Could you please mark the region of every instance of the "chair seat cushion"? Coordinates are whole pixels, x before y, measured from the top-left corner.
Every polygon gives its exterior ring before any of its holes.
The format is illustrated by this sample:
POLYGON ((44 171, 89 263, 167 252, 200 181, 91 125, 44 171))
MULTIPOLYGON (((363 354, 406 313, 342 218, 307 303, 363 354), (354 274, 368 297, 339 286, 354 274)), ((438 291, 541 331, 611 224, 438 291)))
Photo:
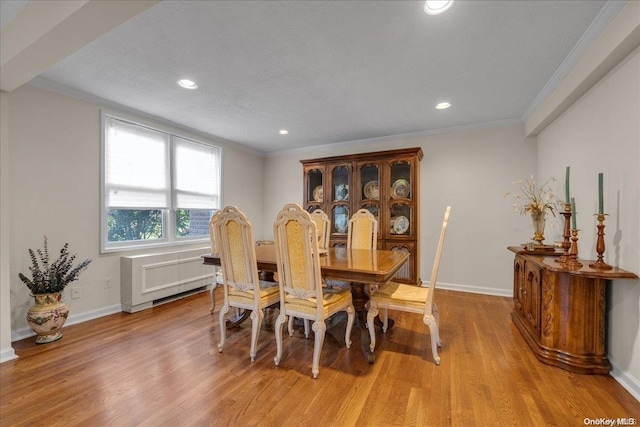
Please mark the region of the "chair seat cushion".
MULTIPOLYGON (((279 299, 279 287, 277 282, 260 281, 260 299, 270 301, 279 299)), ((229 301, 232 302, 250 304, 254 302, 254 295, 253 291, 241 291, 229 286, 229 301)))
MULTIPOLYGON (((340 290, 325 288, 324 287, 322 303, 324 313, 332 313, 349 304, 352 304, 351 299, 351 294, 350 290, 340 290)), ((286 310, 288 311, 307 314, 313 316, 316 312, 316 298, 296 298, 290 295, 286 295, 285 298, 286 310)))
POLYGON ((429 288, 418 286, 397 283, 395 282, 389 282, 377 288, 379 289, 374 293, 373 298, 380 300, 387 299, 391 299, 397 301, 402 301, 410 303, 415 302, 415 303, 424 304, 427 298, 429 288))

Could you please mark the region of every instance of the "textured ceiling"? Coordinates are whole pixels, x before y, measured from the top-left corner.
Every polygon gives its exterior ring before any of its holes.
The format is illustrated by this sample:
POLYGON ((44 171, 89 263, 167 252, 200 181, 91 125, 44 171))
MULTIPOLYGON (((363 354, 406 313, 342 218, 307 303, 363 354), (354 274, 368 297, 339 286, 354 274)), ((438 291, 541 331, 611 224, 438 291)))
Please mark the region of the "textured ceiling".
POLYGON ((264 153, 354 140, 521 121, 559 68, 596 19, 606 1, 457 1, 446 14, 431 17, 422 12, 423 1, 164 1, 128 21, 56 64, 35 80, 39 85, 52 82, 216 136, 233 141, 264 153), (197 81, 199 89, 192 92, 176 86, 177 79, 186 77, 197 81), (454 105, 446 111, 434 110, 435 103, 446 100, 454 105), (277 134, 283 127, 291 132, 286 137, 277 134))

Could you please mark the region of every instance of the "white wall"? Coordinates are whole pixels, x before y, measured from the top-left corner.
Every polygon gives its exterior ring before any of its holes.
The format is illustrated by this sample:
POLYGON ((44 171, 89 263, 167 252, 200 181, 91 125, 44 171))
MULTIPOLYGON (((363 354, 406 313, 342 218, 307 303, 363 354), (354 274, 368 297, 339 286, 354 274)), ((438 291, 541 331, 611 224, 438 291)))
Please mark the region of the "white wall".
MULTIPOLYGON (((20 281, 16 274, 27 271, 29 264, 28 249, 41 247, 44 234, 48 237, 51 250, 57 250, 66 242, 70 243, 71 252, 93 260, 87 271, 80 276, 81 298, 72 300, 65 296, 71 312, 70 323, 75 319, 84 320, 120 310, 120 253, 99 254, 100 132, 100 106, 29 86, 24 86, 10 93, 8 118, 10 123, 8 151, 11 166, 9 173, 11 185, 8 193, 10 220, 9 242, 11 246, 9 261, 9 274, 11 305, 11 329, 15 339, 28 330, 25 318, 27 309, 32 303, 28 290, 20 281), (104 278, 111 278, 111 288, 105 289, 104 278)), ((260 216, 263 205, 263 195, 255 177, 263 174, 263 158, 210 138, 212 142, 222 144, 224 158, 223 195, 225 202, 236 204, 251 217, 260 216), (252 172, 247 179, 244 172, 252 172)), ((126 254, 157 252, 161 250, 128 252, 126 254)), ((3 280, 2 292, 8 292, 3 280)), ((208 245, 208 241, 191 247, 208 245)))
POLYGON ((265 210, 264 229, 268 230, 279 211, 286 202, 302 203, 302 166, 299 160, 361 152, 368 152, 418 146, 423 148, 424 156, 420 166, 421 278, 428 281, 445 206, 451 204, 452 210, 440 267, 438 283, 444 288, 500 295, 512 295, 513 277, 513 254, 507 251, 507 246, 527 242, 533 233, 529 218, 513 215, 511 198, 504 198, 503 193, 513 190, 511 181, 529 176, 536 169, 536 152, 535 139, 525 139, 522 125, 450 134, 366 141, 267 157, 265 175, 265 210))
MULTIPOLYGON (((263 209, 264 198, 263 189, 263 181, 265 166, 265 161, 262 156, 250 155, 246 152, 234 149, 224 149, 223 188, 224 186, 222 205, 235 205, 246 214, 253 226, 255 240, 266 239, 262 219, 264 214, 263 209)), ((268 235, 273 234, 267 230, 268 235)))
POLYGON ((9 255, 10 251, 9 232, 10 228, 9 217, 9 161, 8 156, 9 152, 8 117, 9 94, 5 92, 0 92, 0 362, 13 359, 16 357, 11 344, 10 299, 9 282, 10 284, 9 263, 9 255))
MULTIPOLYGON (((609 214, 605 222, 605 261, 640 275, 640 59, 640 48, 637 48, 629 57, 615 68, 559 118, 538 135, 538 171, 543 174, 563 173, 565 166, 571 166, 571 196, 576 198, 577 225, 580 230, 579 258, 595 259, 596 221, 594 214, 598 208, 598 172, 604 172, 604 211, 609 214)), ((609 286, 608 329, 608 351, 611 361, 622 376, 629 376, 636 395, 640 395, 640 280, 613 280, 609 286)))

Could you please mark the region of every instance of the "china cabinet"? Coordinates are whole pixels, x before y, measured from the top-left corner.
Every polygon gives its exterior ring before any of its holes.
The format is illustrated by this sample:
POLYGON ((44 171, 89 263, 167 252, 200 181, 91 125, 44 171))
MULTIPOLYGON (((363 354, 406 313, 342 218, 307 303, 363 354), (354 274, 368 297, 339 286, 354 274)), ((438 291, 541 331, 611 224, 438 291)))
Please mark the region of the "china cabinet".
POLYGON ((373 213, 378 220, 378 248, 405 252, 409 254, 408 262, 399 270, 393 280, 400 282, 416 284, 420 283, 419 260, 419 163, 424 155, 420 147, 404 149, 302 160, 304 180, 303 199, 305 208, 309 213, 321 208, 331 219, 331 227, 330 246, 346 246, 349 217, 358 210, 364 208, 373 213))

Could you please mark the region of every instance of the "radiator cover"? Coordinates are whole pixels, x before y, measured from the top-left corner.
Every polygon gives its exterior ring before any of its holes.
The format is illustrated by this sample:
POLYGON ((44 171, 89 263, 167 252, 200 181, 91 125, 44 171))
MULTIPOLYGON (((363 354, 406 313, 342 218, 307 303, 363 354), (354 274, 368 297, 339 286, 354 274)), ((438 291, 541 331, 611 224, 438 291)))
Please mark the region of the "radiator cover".
POLYGON ((121 302, 123 311, 131 313, 152 307, 154 303, 198 288, 202 288, 212 283, 214 276, 213 268, 204 265, 201 256, 210 251, 209 247, 157 254, 126 256, 121 256, 121 302))

